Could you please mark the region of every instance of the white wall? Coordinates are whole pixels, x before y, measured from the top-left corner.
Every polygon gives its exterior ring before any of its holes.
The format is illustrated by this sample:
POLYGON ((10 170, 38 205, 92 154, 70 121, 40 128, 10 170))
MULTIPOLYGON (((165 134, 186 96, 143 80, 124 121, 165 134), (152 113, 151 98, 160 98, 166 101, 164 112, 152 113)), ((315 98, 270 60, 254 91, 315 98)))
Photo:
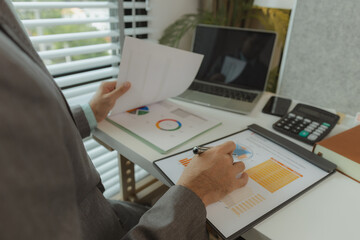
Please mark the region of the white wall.
POLYGON ((283 62, 280 74, 277 93, 309 104, 332 109, 344 113, 354 116, 359 111, 360 95, 360 85, 359 81, 360 71, 360 52, 359 45, 360 33, 358 24, 360 21, 360 16, 358 12, 360 8, 360 0, 347 1, 339 0, 297 0, 295 9, 290 23, 292 27, 289 29, 286 46, 284 52, 283 62))
MULTIPOLYGON (((149 21, 149 26, 152 32, 149 36, 149 38, 157 41, 162 36, 164 29, 182 16, 182 15, 190 13, 197 13, 199 2, 198 0, 149 0, 150 5, 150 9, 148 13, 151 18, 150 23, 149 21)), ((190 50, 192 38, 192 34, 188 34, 183 39, 180 44, 180 48, 190 50)))

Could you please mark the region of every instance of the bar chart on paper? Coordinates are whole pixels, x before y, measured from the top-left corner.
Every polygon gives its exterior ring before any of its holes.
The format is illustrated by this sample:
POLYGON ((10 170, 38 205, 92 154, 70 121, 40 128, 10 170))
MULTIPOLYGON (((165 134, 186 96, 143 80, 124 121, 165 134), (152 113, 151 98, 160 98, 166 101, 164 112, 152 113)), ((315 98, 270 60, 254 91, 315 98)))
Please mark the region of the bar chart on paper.
MULTIPOLYGON (((249 130, 241 132, 205 145, 203 146, 215 146, 223 143, 227 141, 233 141, 240 146, 237 157, 233 157, 235 161, 243 161, 245 165, 245 171, 249 178, 248 183, 244 186, 233 191, 217 202, 207 206, 207 218, 212 225, 222 233, 225 238, 229 237, 241 229, 244 229, 254 223, 267 213, 271 212, 296 195, 309 187, 315 182, 324 177, 327 173, 299 156, 285 149, 271 141, 249 130)), ((173 156, 156 162, 156 164, 168 177, 175 184, 180 177, 182 172, 191 162, 194 156, 191 150, 173 156)))
POLYGON ((270 159, 246 171, 250 178, 259 184, 267 190, 272 193, 283 187, 302 176, 302 175, 293 170, 282 163, 278 161, 271 157, 270 159))
POLYGON ((236 190, 232 193, 228 195, 224 198, 221 201, 225 204, 227 208, 234 212, 237 216, 239 216, 259 204, 265 200, 265 198, 259 193, 254 194, 254 193, 250 187, 246 186, 246 187, 236 190))
POLYGON ((187 166, 190 162, 192 159, 193 158, 186 158, 179 160, 179 163, 183 165, 184 167, 188 167, 187 166))
MULTIPOLYGON (((249 177, 255 182, 271 193, 273 193, 289 184, 302 176, 302 175, 298 173, 284 164, 272 158, 262 163, 251 168, 245 171, 249 177)), ((266 198, 265 199, 266 194, 263 192, 254 192, 250 186, 245 187, 237 190, 228 195, 224 199, 220 200, 227 206, 225 207, 229 209, 238 216, 240 216, 252 208, 263 202, 266 198)))

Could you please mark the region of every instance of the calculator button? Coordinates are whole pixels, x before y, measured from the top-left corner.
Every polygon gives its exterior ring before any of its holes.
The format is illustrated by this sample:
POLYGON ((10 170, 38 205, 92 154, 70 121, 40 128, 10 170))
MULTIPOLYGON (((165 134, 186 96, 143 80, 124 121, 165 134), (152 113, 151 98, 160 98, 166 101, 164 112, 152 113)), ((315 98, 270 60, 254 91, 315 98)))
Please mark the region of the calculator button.
POLYGON ((306 119, 305 117, 304 122, 309 123, 311 122, 311 120, 307 118, 306 119))
POLYGON ((320 136, 322 133, 316 131, 311 134, 313 135, 320 136))
POLYGON ((303 117, 299 116, 296 116, 296 119, 303 120, 303 117))
POLYGON ((296 134, 297 134, 301 131, 297 129, 293 129, 290 131, 296 134))
POLYGON ((319 125, 319 123, 314 121, 310 124, 317 126, 319 125))
POLYGON ((313 132, 315 132, 321 134, 325 131, 321 129, 318 129, 313 132))
POLYGON ((304 130, 300 132, 299 135, 299 136, 303 137, 307 137, 309 134, 309 132, 308 132, 304 130))
POLYGON ((312 132, 313 130, 313 128, 308 127, 304 129, 304 130, 308 132, 312 132))
POLYGON ((319 137, 317 135, 313 134, 310 135, 306 138, 309 139, 311 141, 313 141, 317 139, 319 137))
POLYGON ((323 125, 322 124, 319 128, 319 129, 323 129, 324 130, 328 129, 328 127, 323 125))
POLYGON ((287 130, 290 130, 290 128, 291 127, 287 126, 282 127, 287 130))
POLYGON ((330 124, 328 123, 323 122, 322 125, 328 127, 330 127, 330 124))
POLYGON ((296 115, 292 113, 289 113, 288 116, 290 118, 294 118, 296 115))

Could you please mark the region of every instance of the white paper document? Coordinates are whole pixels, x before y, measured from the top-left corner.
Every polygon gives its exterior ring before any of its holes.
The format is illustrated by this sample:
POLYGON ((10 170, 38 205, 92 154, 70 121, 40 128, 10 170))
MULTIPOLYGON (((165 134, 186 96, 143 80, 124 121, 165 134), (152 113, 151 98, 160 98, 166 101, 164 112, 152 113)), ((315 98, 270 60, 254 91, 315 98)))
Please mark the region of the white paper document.
POLYGON ((113 115, 141 106, 153 103, 172 97, 179 95, 187 89, 195 78, 203 58, 203 55, 198 54, 173 48, 130 37, 126 37, 122 53, 119 73, 118 78, 118 85, 126 81, 131 82, 131 87, 116 103, 111 113, 113 115))
POLYGON ((206 118, 206 116, 202 116, 192 113, 181 107, 169 101, 164 101, 150 105, 147 105, 118 114, 111 116, 108 119, 114 123, 127 130, 132 134, 138 137, 143 141, 160 152, 164 153, 184 143, 202 133, 219 125, 221 121, 206 118))
MULTIPOLYGON (((210 144, 209 146, 217 145, 227 141, 233 141, 245 150, 242 156, 234 157, 236 161, 240 160, 244 162, 246 167, 246 171, 249 176, 249 180, 246 186, 235 191, 228 195, 220 201, 210 205, 207 208, 207 217, 213 226, 227 238, 239 231, 300 192, 306 189, 321 179, 325 177, 328 173, 271 141, 249 130, 246 130, 239 133, 210 144)), ((177 182, 183 170, 191 161, 193 154, 190 150, 178 155, 155 162, 155 163, 169 178, 173 183, 177 182)))
POLYGON ((117 85, 127 81, 131 82, 131 88, 123 95, 119 99, 112 110, 108 120, 152 147, 161 153, 165 153, 200 134, 221 124, 221 122, 213 119, 209 120, 206 116, 200 116, 164 99, 179 95, 187 89, 195 78, 203 58, 203 55, 198 54, 173 48, 126 36, 122 55, 117 85))

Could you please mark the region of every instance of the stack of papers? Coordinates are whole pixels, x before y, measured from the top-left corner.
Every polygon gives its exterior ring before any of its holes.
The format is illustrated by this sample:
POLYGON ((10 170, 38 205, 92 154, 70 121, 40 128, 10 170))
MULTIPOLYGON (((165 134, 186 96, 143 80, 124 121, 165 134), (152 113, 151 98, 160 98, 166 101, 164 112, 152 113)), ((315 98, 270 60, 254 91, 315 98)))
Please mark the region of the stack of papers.
POLYGON ((126 81, 131 82, 131 87, 116 103, 108 119, 111 122, 142 140, 149 145, 161 153, 165 153, 200 134, 221 124, 220 121, 197 115, 169 101, 164 101, 165 99, 179 95, 187 89, 193 81, 200 66, 203 56, 198 54, 168 47, 141 40, 134 38, 126 37, 123 50, 118 79, 118 85, 126 81))

